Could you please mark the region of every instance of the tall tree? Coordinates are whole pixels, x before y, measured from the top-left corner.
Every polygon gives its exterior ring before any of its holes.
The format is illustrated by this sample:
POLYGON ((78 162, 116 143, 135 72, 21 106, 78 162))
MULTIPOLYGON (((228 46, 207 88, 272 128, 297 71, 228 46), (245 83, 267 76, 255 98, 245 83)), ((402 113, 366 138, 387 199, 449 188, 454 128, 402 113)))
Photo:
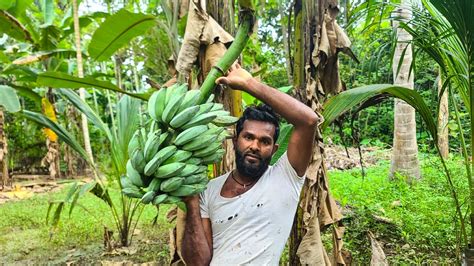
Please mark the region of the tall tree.
POLYGON ((449 133, 448 128, 449 114, 448 91, 442 91, 443 86, 442 75, 440 70, 437 81, 439 100, 438 125, 438 144, 441 156, 445 159, 447 159, 449 155, 449 133))
MULTIPOLYGON (((418 150, 416 136, 416 126, 415 109, 403 101, 395 98, 394 119, 394 130, 393 147, 390 172, 390 177, 392 177, 397 173, 407 176, 409 183, 413 178, 420 179, 420 170, 418 158, 418 150)), ((410 0, 403 0, 400 5, 394 13, 398 19, 394 20, 394 28, 397 40, 392 64, 394 80, 394 84, 403 86, 414 89, 414 74, 412 68, 412 36, 406 30, 399 26, 400 21, 408 22, 412 16, 410 4, 410 0)))
MULTIPOLYGON (((74 29, 75 39, 76 54, 77 62, 77 71, 79 79, 84 77, 83 66, 82 54, 81 45, 81 37, 78 10, 78 4, 77 0, 73 0, 72 4, 73 12, 74 29)), ((88 126, 87 117, 84 113, 81 113, 81 121, 84 144, 85 149, 92 163, 94 161, 90 142, 90 138, 88 126)), ((80 87, 79 93, 82 100, 85 101, 85 89, 80 87)))

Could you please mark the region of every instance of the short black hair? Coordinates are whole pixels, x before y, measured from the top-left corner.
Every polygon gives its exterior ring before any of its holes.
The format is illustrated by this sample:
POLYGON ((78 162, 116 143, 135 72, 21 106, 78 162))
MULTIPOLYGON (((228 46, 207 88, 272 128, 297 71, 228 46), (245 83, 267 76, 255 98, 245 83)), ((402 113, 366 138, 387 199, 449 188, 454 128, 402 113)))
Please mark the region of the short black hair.
POLYGON ((279 135, 279 118, 277 114, 273 110, 271 107, 265 104, 261 104, 256 106, 254 105, 247 107, 243 113, 243 114, 239 119, 236 124, 236 136, 238 136, 243 129, 244 122, 247 120, 250 120, 266 122, 273 124, 275 128, 275 133, 274 131, 273 140, 275 144, 277 140, 279 135))

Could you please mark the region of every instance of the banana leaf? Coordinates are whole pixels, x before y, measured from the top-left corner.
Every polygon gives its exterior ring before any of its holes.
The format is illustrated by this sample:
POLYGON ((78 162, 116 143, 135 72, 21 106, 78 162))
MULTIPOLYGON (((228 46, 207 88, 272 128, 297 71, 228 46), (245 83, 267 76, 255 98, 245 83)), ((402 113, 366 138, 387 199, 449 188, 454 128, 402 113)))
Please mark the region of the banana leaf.
POLYGON ((133 97, 138 98, 144 100, 148 100, 150 93, 133 93, 125 91, 108 81, 98 80, 91 77, 87 77, 81 78, 69 75, 61 72, 57 72, 49 71, 50 72, 45 72, 38 75, 37 83, 43 86, 55 88, 68 88, 72 89, 87 88, 91 88, 104 89, 118 92, 129 95, 133 97))
POLYGON ((0 10, 0 33, 3 33, 19 41, 28 41, 33 42, 31 35, 29 32, 17 19, 7 12, 3 10, 0 10))
POLYGON ((84 114, 87 116, 88 120, 94 124, 99 129, 106 134, 107 138, 110 140, 112 139, 112 135, 107 125, 103 123, 103 122, 97 113, 94 112, 91 107, 80 98, 76 93, 71 90, 65 89, 58 89, 59 93, 67 98, 69 101, 71 103, 84 114))
POLYGON ((42 3, 42 7, 44 23, 43 25, 52 25, 55 15, 55 11, 54 0, 43 0, 42 3))
POLYGON ((134 38, 145 33, 149 29, 155 25, 155 16, 131 13, 124 9, 122 9, 115 14, 107 18, 94 33, 88 48, 88 52, 92 58, 98 61, 103 61, 107 60, 120 48, 129 43, 134 38))
POLYGON ((50 129, 57 134, 59 138, 67 144, 73 149, 85 160, 93 167, 87 154, 78 141, 65 129, 60 125, 54 122, 42 114, 25 110, 22 111, 23 116, 45 127, 50 129))
POLYGON ((8 112, 13 113, 17 112, 21 110, 19 99, 14 89, 8 86, 2 85, 0 85, 0 106, 3 106, 8 112))

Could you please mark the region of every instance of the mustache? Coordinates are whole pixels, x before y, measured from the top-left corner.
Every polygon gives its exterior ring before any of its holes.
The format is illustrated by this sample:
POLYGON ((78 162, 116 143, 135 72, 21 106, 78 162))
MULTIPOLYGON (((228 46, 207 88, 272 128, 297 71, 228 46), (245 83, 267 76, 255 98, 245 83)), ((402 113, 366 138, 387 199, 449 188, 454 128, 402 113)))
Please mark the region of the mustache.
POLYGON ((243 154, 244 156, 251 155, 251 156, 260 160, 262 160, 262 157, 258 154, 254 152, 250 151, 251 152, 246 152, 243 154))

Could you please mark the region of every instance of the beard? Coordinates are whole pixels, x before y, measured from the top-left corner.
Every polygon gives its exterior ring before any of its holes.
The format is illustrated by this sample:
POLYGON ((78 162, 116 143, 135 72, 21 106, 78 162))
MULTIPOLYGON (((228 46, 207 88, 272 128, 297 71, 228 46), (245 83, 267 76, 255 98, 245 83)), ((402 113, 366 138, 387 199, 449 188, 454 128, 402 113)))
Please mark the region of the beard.
MULTIPOLYGON (((235 149, 236 163, 236 167, 240 174, 244 175, 244 176, 252 178, 254 180, 258 180, 265 172, 270 164, 271 156, 264 158, 258 156, 259 162, 255 164, 251 164, 245 161, 245 154, 237 149, 235 149)), ((258 155, 256 155, 252 153, 252 154, 256 156, 258 155)), ((247 153, 247 154, 251 154, 251 153, 247 153)))

